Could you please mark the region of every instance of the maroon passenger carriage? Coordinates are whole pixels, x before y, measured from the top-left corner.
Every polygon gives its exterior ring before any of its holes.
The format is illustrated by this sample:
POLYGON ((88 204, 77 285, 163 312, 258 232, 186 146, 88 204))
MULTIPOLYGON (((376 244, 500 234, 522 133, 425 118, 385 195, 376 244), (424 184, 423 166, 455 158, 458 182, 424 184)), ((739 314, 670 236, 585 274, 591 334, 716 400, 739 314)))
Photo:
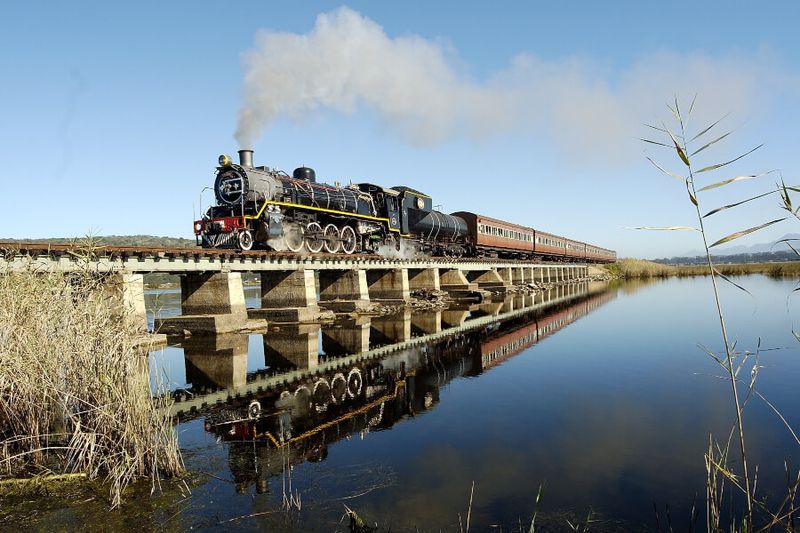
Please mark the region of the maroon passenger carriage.
POLYGON ((451 214, 465 221, 468 231, 468 240, 473 248, 467 255, 519 258, 531 258, 567 261, 612 262, 616 260, 616 252, 542 231, 469 212, 460 211, 451 214))

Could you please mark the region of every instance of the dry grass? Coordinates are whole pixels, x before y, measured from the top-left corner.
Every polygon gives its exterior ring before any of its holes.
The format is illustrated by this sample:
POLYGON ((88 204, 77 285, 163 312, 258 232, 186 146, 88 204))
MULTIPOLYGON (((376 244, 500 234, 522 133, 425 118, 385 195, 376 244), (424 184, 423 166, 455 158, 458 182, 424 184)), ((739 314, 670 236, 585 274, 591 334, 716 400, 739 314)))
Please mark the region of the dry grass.
POLYGON ((653 278, 662 278, 676 275, 676 267, 671 266, 638 259, 624 258, 615 263, 605 266, 612 274, 622 279, 653 278))
MULTIPOLYGON (((786 277, 800 277, 800 262, 782 262, 780 263, 758 263, 736 264, 715 264, 714 268, 720 273, 726 276, 757 274, 762 274, 777 278, 786 277)), ((675 275, 682 276, 703 276, 708 275, 708 269, 707 265, 688 265, 675 267, 677 271, 675 275)))
MULTIPOLYGON (((623 279, 657 278, 695 276, 705 276, 709 275, 708 265, 665 265, 644 260, 626 258, 606 266, 611 274, 623 279)), ((777 278, 786 277, 800 277, 800 261, 794 262, 764 263, 730 264, 715 264, 716 271, 725 276, 731 276, 755 274, 762 274, 777 278)))
POLYGON ((162 405, 151 397, 147 360, 135 346, 135 340, 141 333, 138 326, 121 308, 116 297, 92 274, 43 274, 24 272, 0 274, 0 477, 79 473, 108 483, 113 507, 119 505, 124 488, 135 480, 149 476, 156 484, 161 476, 178 474, 183 468, 175 431, 162 405))

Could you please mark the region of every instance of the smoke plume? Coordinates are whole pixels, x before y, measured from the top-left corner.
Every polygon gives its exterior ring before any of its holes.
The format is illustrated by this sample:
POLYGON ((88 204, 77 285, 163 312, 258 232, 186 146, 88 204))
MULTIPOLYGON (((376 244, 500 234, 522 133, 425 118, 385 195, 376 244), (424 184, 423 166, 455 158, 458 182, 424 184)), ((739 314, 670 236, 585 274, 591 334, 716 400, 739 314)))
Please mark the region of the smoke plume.
POLYGON ((258 31, 253 49, 246 54, 243 100, 235 136, 240 145, 248 148, 277 117, 299 119, 323 107, 349 114, 362 107, 370 109, 405 140, 416 145, 430 145, 458 138, 480 140, 506 134, 537 135, 576 157, 616 157, 644 121, 665 115, 663 104, 678 94, 688 99, 698 92, 703 105, 697 108, 711 118, 732 110, 741 116, 774 93, 789 86, 797 92, 797 81, 776 75, 777 65, 767 53, 746 57, 716 58, 700 54, 659 53, 642 58, 622 72, 591 60, 571 57, 551 62, 525 52, 512 58, 507 67, 480 81, 467 74, 455 52, 439 42, 416 36, 389 37, 377 23, 345 7, 319 15, 311 32, 303 34, 258 31))

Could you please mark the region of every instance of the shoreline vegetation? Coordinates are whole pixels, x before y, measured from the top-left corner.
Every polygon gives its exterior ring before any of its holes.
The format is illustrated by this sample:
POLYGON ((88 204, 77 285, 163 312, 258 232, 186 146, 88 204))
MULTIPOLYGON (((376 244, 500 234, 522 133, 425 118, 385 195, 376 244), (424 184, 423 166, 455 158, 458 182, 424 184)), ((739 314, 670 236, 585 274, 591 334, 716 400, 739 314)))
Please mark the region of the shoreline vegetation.
POLYGON ((122 305, 113 285, 89 270, 78 273, 13 272, 0 274, 0 497, 15 493, 16 487, 46 485, 48 479, 81 478, 101 483, 109 492, 109 501, 112 507, 120 506, 126 488, 136 481, 150 479, 155 489, 161 479, 180 475, 184 469, 175 429, 163 405, 168 400, 152 395, 148 362, 136 345, 143 333, 122 305))
MULTIPOLYGON (((621 279, 639 279, 698 276, 709 276, 707 265, 667 265, 650 261, 626 258, 604 267, 613 277, 621 279)), ((787 277, 800 277, 800 261, 783 262, 748 263, 734 264, 715 264, 716 270, 724 276, 734 276, 756 274, 761 274, 776 278, 787 277)))

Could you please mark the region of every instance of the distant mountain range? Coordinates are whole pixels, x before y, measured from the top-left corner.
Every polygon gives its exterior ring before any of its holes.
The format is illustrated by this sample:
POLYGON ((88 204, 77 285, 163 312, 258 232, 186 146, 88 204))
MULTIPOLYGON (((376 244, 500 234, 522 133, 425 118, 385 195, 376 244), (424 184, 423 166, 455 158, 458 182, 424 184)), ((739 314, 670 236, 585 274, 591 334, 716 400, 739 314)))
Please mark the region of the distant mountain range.
MULTIPOLYGON (((778 242, 788 239, 798 239, 791 244, 800 252, 800 234, 792 233, 783 236, 775 241, 747 246, 743 245, 732 246, 718 250, 714 250, 713 256, 718 262, 741 263, 783 261, 796 261, 800 259, 784 242, 778 242)), ((669 258, 655 259, 655 262, 667 264, 691 264, 705 261, 704 251, 692 250, 683 255, 669 258)))
MULTIPOLYGON (((148 235, 111 235, 107 236, 99 236, 91 237, 98 243, 111 246, 130 246, 153 247, 195 247, 196 243, 194 239, 189 239, 173 237, 164 237, 148 235)), ((60 237, 36 239, 13 239, 0 237, 0 241, 9 242, 29 242, 63 244, 68 244, 74 242, 81 242, 85 238, 66 238, 60 237)))
MULTIPOLYGON (((786 250, 790 251, 787 245, 773 240, 773 242, 750 245, 751 246, 740 245, 725 247, 715 251, 715 255, 726 255, 751 254, 777 252, 786 250)), ((688 257, 704 255, 704 252, 700 250, 692 250, 682 255, 688 257)), ((796 233, 792 233, 782 236, 778 241, 786 239, 800 239, 800 234, 796 233)), ((791 243, 800 250, 800 240, 791 243)))

